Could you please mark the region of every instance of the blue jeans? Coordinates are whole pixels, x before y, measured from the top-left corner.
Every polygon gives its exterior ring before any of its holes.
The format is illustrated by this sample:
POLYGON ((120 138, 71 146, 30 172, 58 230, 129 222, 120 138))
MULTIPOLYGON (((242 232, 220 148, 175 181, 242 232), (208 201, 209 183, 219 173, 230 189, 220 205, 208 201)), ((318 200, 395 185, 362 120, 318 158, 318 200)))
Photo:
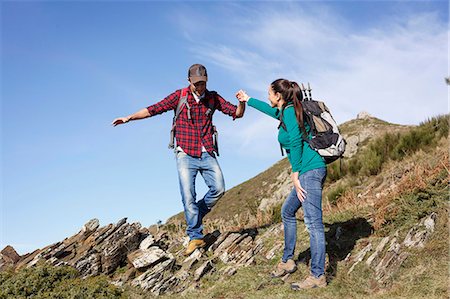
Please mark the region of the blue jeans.
POLYGON ((301 186, 307 191, 305 200, 302 204, 296 194, 295 187, 291 192, 285 201, 282 207, 282 219, 284 227, 284 236, 285 246, 282 261, 285 262, 289 259, 293 259, 296 244, 297 232, 296 218, 295 215, 299 208, 302 207, 304 212, 304 221, 309 233, 310 239, 311 263, 311 274, 316 277, 323 275, 325 271, 325 241, 324 228, 322 220, 322 189, 326 176, 326 168, 319 168, 308 171, 299 176, 301 186))
POLYGON ((211 209, 225 192, 225 187, 224 180, 221 169, 216 158, 208 153, 204 152, 200 158, 190 156, 179 150, 176 155, 178 174, 181 194, 187 226, 186 232, 191 240, 203 238, 203 230, 202 219, 211 209), (209 189, 201 200, 196 201, 195 180, 199 171, 209 189))

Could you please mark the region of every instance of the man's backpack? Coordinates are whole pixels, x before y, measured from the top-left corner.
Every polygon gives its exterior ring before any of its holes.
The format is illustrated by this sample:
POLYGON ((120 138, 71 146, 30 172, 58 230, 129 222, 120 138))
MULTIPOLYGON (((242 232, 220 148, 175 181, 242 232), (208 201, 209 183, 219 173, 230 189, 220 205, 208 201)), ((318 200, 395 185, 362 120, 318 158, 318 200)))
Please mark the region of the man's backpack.
MULTIPOLYGON (((183 108, 186 107, 187 110, 188 120, 191 121, 191 115, 190 111, 191 107, 189 105, 187 100, 189 88, 182 88, 180 94, 180 96, 174 116, 172 126, 170 133, 170 141, 168 146, 171 150, 175 148, 175 140, 176 122, 183 108)), ((218 145, 218 134, 215 126, 213 126, 213 145, 217 156, 219 156, 218 145)), ((207 115, 212 117, 214 110, 214 106, 208 108, 207 115)))
POLYGON ((328 164, 343 156, 346 145, 346 141, 340 133, 337 124, 333 118, 330 111, 323 101, 312 100, 311 89, 309 83, 307 88, 301 83, 301 90, 303 95, 303 99, 302 103, 306 122, 308 123, 311 129, 312 138, 308 139, 302 135, 304 139, 308 142, 312 149, 316 151, 324 158, 326 163, 328 164))
MULTIPOLYGON (((310 146, 314 150, 322 156, 327 164, 331 163, 341 157, 344 153, 346 145, 346 142, 340 133, 337 124, 333 118, 327 106, 321 101, 312 100, 311 89, 308 82, 308 88, 307 90, 302 83, 300 88, 303 96, 303 100, 302 102, 304 119, 310 127, 312 136, 311 140, 306 137, 304 132, 302 132, 302 137, 310 146)), ((284 126, 281 122, 280 126, 284 126)))

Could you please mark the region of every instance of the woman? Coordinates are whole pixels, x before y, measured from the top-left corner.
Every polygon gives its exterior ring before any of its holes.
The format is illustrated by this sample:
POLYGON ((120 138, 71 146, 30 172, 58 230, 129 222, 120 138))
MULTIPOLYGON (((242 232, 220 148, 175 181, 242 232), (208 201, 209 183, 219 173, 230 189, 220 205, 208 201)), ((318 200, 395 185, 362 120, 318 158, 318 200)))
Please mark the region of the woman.
POLYGON ((273 277, 279 277, 296 271, 296 265, 293 259, 296 243, 297 231, 295 214, 301 206, 304 212, 304 220, 309 232, 311 256, 311 273, 304 281, 290 285, 295 290, 326 286, 325 269, 325 241, 324 228, 322 220, 322 189, 326 174, 326 166, 324 160, 317 152, 312 149, 304 139, 309 137, 310 128, 303 118, 303 110, 301 102, 303 98, 299 85, 295 82, 284 79, 278 79, 271 83, 268 89, 268 94, 270 105, 247 95, 245 91, 241 90, 235 95, 239 100, 260 111, 280 121, 278 136, 278 140, 287 153, 292 169, 291 177, 294 187, 282 206, 282 217, 284 228, 285 245, 282 260, 272 274, 273 277))

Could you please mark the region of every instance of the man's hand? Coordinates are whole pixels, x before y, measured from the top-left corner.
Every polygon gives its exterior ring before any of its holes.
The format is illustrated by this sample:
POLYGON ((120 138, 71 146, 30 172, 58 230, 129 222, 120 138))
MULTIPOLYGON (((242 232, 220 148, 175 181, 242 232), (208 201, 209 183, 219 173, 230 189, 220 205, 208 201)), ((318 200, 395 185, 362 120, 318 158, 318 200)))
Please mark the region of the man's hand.
POLYGON ((130 121, 131 117, 119 117, 121 118, 117 118, 113 120, 112 125, 115 126, 126 123, 130 121))

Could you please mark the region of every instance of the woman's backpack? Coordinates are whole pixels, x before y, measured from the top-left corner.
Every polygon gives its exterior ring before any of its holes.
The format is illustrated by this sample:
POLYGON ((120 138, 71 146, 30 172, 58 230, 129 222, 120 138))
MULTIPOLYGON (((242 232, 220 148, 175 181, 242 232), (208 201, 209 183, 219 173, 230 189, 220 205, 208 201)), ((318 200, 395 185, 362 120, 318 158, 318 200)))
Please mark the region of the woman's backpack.
MULTIPOLYGON (((314 150, 320 154, 324 159, 326 164, 328 164, 343 156, 346 145, 346 141, 340 133, 337 124, 333 118, 330 111, 323 101, 317 101, 312 99, 310 84, 308 82, 308 90, 302 83, 300 88, 303 96, 302 107, 303 105, 304 119, 310 127, 311 140, 302 133, 302 137, 310 146, 314 150)), ((279 123, 282 127, 283 123, 279 123)))
POLYGON ((309 125, 311 129, 312 138, 308 139, 302 135, 304 140, 308 142, 310 146, 322 156, 327 164, 332 162, 343 156, 346 145, 346 141, 340 133, 337 124, 333 118, 330 111, 323 101, 312 100, 311 89, 309 83, 307 90, 302 82, 301 89, 303 95, 303 99, 302 103, 304 112, 305 120, 309 125))

